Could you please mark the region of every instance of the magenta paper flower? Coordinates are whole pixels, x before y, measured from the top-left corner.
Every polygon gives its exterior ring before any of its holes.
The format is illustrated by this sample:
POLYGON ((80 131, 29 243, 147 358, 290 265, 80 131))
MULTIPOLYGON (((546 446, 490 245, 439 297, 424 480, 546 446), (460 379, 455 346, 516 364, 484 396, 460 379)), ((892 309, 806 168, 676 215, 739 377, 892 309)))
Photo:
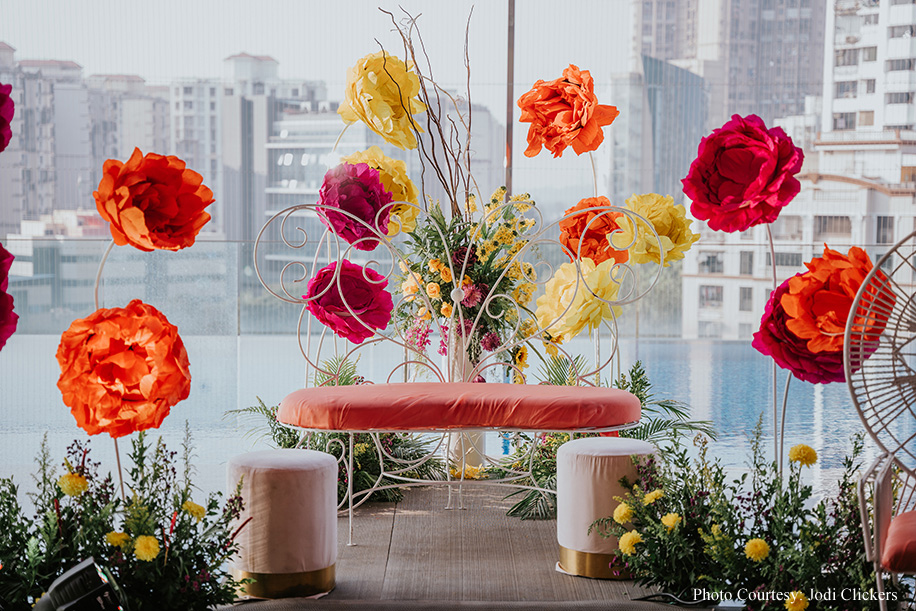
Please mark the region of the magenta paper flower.
POLYGON ((393 302, 391 294, 385 290, 388 284, 387 279, 374 270, 343 260, 338 273, 338 261, 323 268, 308 282, 306 295, 302 298, 309 300, 306 307, 319 321, 328 327, 337 335, 357 344, 372 336, 375 330, 384 330, 392 318, 393 302))
POLYGON ((392 194, 384 189, 377 170, 364 163, 350 164, 343 163, 327 172, 319 192, 320 220, 338 235, 358 250, 371 251, 378 246, 379 240, 375 237, 387 234, 391 207, 392 194))
POLYGON ((0 349, 2 349, 11 335, 16 331, 19 316, 13 311, 14 305, 12 296, 7 293, 9 280, 9 271, 14 258, 12 254, 10 253, 0 243, 0 349))
POLYGON ((761 118, 755 115, 744 117, 735 114, 728 123, 700 141, 697 158, 693 162, 686 178, 682 180, 684 194, 692 200, 691 213, 695 218, 707 221, 710 228, 728 232, 743 231, 755 225, 775 221, 781 210, 800 192, 800 182, 793 176, 801 170, 804 154, 779 127, 768 129, 761 118))
POLYGON ((0 152, 6 149, 12 137, 11 125, 15 110, 14 103, 10 95, 12 89, 12 85, 0 84, 0 152))

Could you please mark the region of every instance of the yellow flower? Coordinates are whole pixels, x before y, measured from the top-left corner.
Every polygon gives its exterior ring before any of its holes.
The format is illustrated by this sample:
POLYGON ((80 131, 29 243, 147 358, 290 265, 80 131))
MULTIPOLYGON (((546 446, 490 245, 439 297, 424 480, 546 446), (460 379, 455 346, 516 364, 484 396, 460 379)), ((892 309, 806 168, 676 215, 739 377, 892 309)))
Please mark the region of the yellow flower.
POLYGON ((431 314, 425 306, 422 306, 417 313, 417 317, 421 320, 431 320, 431 314))
MULTIPOLYGON (((464 480, 478 480, 486 478, 485 467, 479 466, 465 465, 464 474, 464 480)), ((454 479, 461 479, 461 470, 451 466, 450 473, 454 479)))
POLYGON ((511 229, 505 225, 500 225, 493 237, 493 241, 499 244, 509 244, 513 242, 515 237, 511 229))
POLYGON ((653 503, 664 496, 664 492, 660 488, 646 494, 643 499, 643 505, 649 505, 653 503))
POLYGON ((431 273, 436 273, 443 267, 443 263, 437 258, 432 258, 428 263, 428 268, 431 273))
POLYGON ((817 462, 817 454, 815 450, 809 446, 803 444, 799 444, 792 447, 789 452, 789 457, 790 461, 799 463, 804 466, 810 466, 817 462))
POLYGON ((521 213, 527 212, 535 203, 528 192, 511 196, 509 201, 514 203, 516 210, 521 213))
POLYGON ((423 131, 411 115, 423 112, 427 107, 417 97, 420 92, 419 78, 413 70, 414 66, 382 50, 364 57, 348 70, 344 101, 339 106, 338 113, 346 124, 352 124, 359 119, 388 142, 402 149, 415 149, 418 144, 414 130, 423 131))
POLYGON ((449 318, 453 315, 453 308, 452 304, 446 302, 441 306, 440 312, 444 317, 449 318))
POLYGON ((143 535, 138 537, 137 538, 134 547, 134 553, 137 558, 142 561, 153 561, 158 555, 160 547, 156 538, 152 536, 143 535))
POLYGON ((532 336, 537 330, 537 324, 533 319, 527 318, 520 324, 519 332, 523 338, 528 338, 532 336))
POLYGON ((182 509, 192 517, 199 521, 204 518, 206 514, 206 510, 204 507, 189 500, 188 500, 182 505, 182 509))
POLYGON ((431 282, 426 285, 426 292, 428 296, 432 299, 439 299, 441 292, 441 288, 439 284, 434 282, 431 282))
POLYGON ((415 274, 411 274, 405 281, 401 283, 401 290, 405 295, 408 301, 412 301, 419 289, 415 274))
POLYGON ((468 195, 468 197, 465 206, 467 213, 473 213, 477 212, 478 208, 476 202, 476 195, 472 193, 468 195))
POLYGON ((443 282, 449 283, 453 281, 453 276, 449 267, 444 264, 439 270, 440 276, 443 282))
POLYGON ((554 275, 546 284, 544 294, 537 299, 536 317, 541 328, 547 331, 553 336, 561 335, 566 338, 573 338, 587 326, 590 330, 598 327, 602 320, 620 316, 622 309, 618 306, 611 306, 608 302, 614 301, 618 296, 619 284, 612 279, 612 268, 616 263, 612 258, 596 266, 591 259, 586 258, 579 261, 581 277, 574 263, 565 263, 558 268, 554 275))
POLYGON ((789 611, 803 611, 809 607, 809 601, 805 594, 799 591, 792 591, 785 602, 785 608, 789 611))
POLYGON ((759 562, 768 557, 770 550, 769 545, 763 539, 755 538, 748 541, 745 546, 745 554, 747 558, 755 562, 759 562))
POLYGON ((662 524, 667 527, 669 532, 675 529, 682 519, 677 513, 669 513, 664 516, 661 519, 662 524))
POLYGON ((527 346, 523 345, 518 347, 515 357, 515 363, 519 368, 524 369, 528 367, 527 359, 528 357, 528 351, 527 346))
POLYGON ((691 220, 686 217, 686 208, 682 205, 674 205, 672 197, 652 193, 635 195, 626 200, 626 208, 645 218, 654 228, 658 235, 658 240, 646 223, 624 216, 617 220, 621 230, 611 236, 612 244, 619 249, 628 248, 631 261, 638 264, 652 262, 668 266, 670 262, 683 259, 686 252, 699 239, 700 235, 690 230, 691 220))
POLYGON ((625 503, 621 503, 614 509, 613 518, 618 524, 624 524, 630 521, 633 516, 633 512, 630 506, 625 503))
POLYGON ((529 283, 524 283, 520 285, 513 291, 512 296, 515 301, 521 305, 526 305, 530 302, 534 292, 536 289, 536 285, 529 283))
POLYGON ((389 212, 398 219, 390 218, 388 228, 388 235, 395 235, 398 231, 399 226, 406 232, 412 232, 416 227, 417 217, 421 209, 417 206, 419 193, 417 188, 407 175, 405 162, 401 160, 396 160, 385 155, 380 147, 374 145, 368 149, 341 158, 342 162, 353 164, 364 163, 379 171, 379 178, 384 188, 392 194, 392 201, 401 203, 395 203, 389 212))
POLYGON ((109 545, 116 547, 121 547, 125 545, 130 539, 129 535, 123 532, 112 531, 106 534, 106 540, 109 545))
POLYGON ((76 473, 67 473, 59 478, 58 485, 63 493, 68 496, 75 497, 79 496, 88 489, 88 483, 86 478, 76 473))
POLYGON ((636 552, 635 545, 644 541, 636 530, 632 530, 622 535, 619 540, 619 548, 624 555, 631 555, 636 552))

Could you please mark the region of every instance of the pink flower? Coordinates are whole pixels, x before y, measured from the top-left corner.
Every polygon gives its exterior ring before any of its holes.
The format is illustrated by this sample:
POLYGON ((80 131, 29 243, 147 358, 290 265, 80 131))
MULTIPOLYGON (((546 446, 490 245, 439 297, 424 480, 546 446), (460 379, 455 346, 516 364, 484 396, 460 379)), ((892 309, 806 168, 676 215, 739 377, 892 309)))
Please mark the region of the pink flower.
POLYGON ((322 222, 338 235, 359 250, 370 251, 376 248, 379 242, 376 236, 383 236, 387 233, 391 208, 392 194, 384 189, 380 179, 378 170, 371 168, 366 163, 352 164, 345 163, 333 168, 327 172, 319 192, 320 218, 322 222))
POLYGON ((743 231, 755 225, 775 221, 781 210, 800 192, 800 182, 793 176, 801 170, 804 155, 801 149, 797 148, 780 127, 769 129, 756 114, 745 117, 734 115, 730 121, 700 141, 697 158, 693 162, 686 178, 682 180, 685 195, 692 200, 691 214, 698 219, 707 221, 710 228, 729 232, 743 231))
POLYGON ((431 328, 429 322, 416 318, 407 331, 406 340, 407 345, 413 347, 422 352, 430 345, 431 341, 429 337, 431 332, 431 328))
POLYGON ((12 254, 10 253, 0 244, 0 349, 3 348, 8 338, 15 332, 18 322, 18 316, 13 310, 14 306, 13 297, 7 293, 9 278, 9 271, 14 258, 12 254))
POLYGON ((501 340, 498 334, 492 331, 485 334, 481 340, 481 348, 486 351, 490 352, 495 350, 499 347, 501 340))
POLYGON ((468 285, 463 287, 464 297, 460 303, 466 307, 474 307, 480 304, 485 294, 489 291, 489 287, 485 284, 481 283, 476 285, 468 285))
POLYGON ((6 149, 12 137, 11 125, 15 110, 14 102, 10 96, 12 89, 12 85, 8 85, 0 84, 0 152, 6 149))
POLYGON ((336 335, 356 343, 361 343, 374 334, 374 330, 383 330, 391 320, 393 305, 392 295, 385 290, 388 283, 383 275, 343 259, 338 272, 338 261, 323 268, 309 281, 304 299, 308 300, 306 307, 319 321, 331 329, 336 335))

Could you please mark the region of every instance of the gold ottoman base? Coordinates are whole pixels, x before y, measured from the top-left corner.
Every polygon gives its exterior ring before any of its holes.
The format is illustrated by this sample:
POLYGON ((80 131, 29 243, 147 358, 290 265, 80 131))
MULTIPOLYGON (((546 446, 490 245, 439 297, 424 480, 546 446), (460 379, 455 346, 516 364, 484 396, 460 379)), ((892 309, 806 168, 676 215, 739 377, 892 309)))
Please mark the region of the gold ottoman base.
POLYGON ((308 572, 272 574, 233 570, 233 577, 239 581, 246 578, 255 580, 255 582, 240 586, 239 594, 262 598, 304 597, 330 592, 335 586, 335 564, 326 568, 308 572))
POLYGON ((559 567, 568 574, 598 579, 610 579, 625 580, 631 577, 629 572, 613 553, 609 554, 585 552, 572 550, 560 545, 559 550, 559 567))

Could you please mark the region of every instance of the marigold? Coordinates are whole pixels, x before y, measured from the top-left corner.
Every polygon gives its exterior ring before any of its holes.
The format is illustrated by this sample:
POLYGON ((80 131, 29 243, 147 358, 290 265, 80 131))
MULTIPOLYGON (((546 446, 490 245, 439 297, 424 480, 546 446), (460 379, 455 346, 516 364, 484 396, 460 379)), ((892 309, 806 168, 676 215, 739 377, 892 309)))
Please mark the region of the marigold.
POLYGON ((643 505, 649 505, 655 502, 664 496, 664 492, 660 489, 656 489, 648 493, 646 493, 643 499, 643 505))
POLYGON ((634 554, 636 550, 635 547, 638 544, 644 542, 641 536, 635 529, 622 535, 619 540, 619 550, 625 555, 630 555, 634 554))
POLYGON ((106 540, 109 545, 116 547, 123 547, 130 539, 130 537, 127 533, 115 531, 112 531, 106 534, 106 540))
POLYGON ((768 557, 770 550, 769 545, 763 539, 755 538, 748 541, 745 546, 745 554, 747 558, 755 562, 759 562, 768 557))
POLYGON ((401 160, 396 160, 385 155, 380 147, 374 146, 362 151, 340 158, 342 162, 353 164, 364 163, 379 172, 379 178, 385 190, 391 193, 392 202, 397 202, 391 207, 387 235, 394 235, 398 233, 399 228, 409 233, 416 229, 417 220, 420 210, 417 204, 419 193, 416 186, 407 175, 405 162, 401 160))
POLYGON ((142 561, 152 561, 158 556, 160 548, 159 543, 155 537, 146 535, 142 535, 136 538, 134 549, 134 553, 137 558, 142 561))
POLYGON ((425 104, 419 100, 420 82, 411 62, 407 63, 383 50, 363 57, 348 70, 344 101, 339 105, 338 114, 347 125, 361 120, 372 130, 388 142, 402 149, 413 149, 419 146, 414 132, 424 132, 411 115, 421 113, 426 110, 425 104))
POLYGON ((86 478, 76 473, 67 473, 58 478, 58 486, 65 495, 73 497, 78 497, 88 489, 88 482, 86 478))
POLYGON ((187 499, 182 506, 182 510, 199 522, 201 520, 206 516, 206 508, 187 499))
POLYGON ((613 260, 608 260, 596 266, 591 259, 584 259, 579 262, 579 267, 572 263, 565 263, 558 268, 553 277, 546 283, 545 293, 537 299, 536 317, 540 328, 550 333, 552 337, 573 338, 587 326, 590 330, 597 328, 603 320, 620 316, 622 311, 620 307, 610 305, 618 296, 619 285, 612 277, 613 260))
POLYGON ((792 447, 789 452, 789 460, 793 462, 797 462, 804 466, 810 466, 816 463, 818 457, 816 451, 812 448, 804 444, 799 444, 792 447))
POLYGON ((621 503, 614 509, 613 518, 618 524, 624 524, 630 521, 634 515, 632 509, 627 503, 621 503))
MULTIPOLYGON (((611 243, 611 234, 621 228, 617 221, 624 213, 609 209, 612 203, 604 196, 581 199, 575 206, 566 210, 558 225, 561 232, 559 239, 571 261, 577 259, 590 259, 596 264, 611 260, 621 263, 628 261, 629 253, 626 249, 616 250, 611 243)), ((622 223, 626 224, 625 218, 622 223)))
POLYGON ((676 513, 668 513, 661 518, 662 524, 667 527, 668 531, 673 531, 682 520, 681 516, 676 513))
POLYGON ((799 591, 792 591, 789 595, 785 603, 785 608, 789 611, 803 611, 809 607, 809 601, 805 594, 799 591))
POLYGON ((639 195, 635 194, 626 200, 626 208, 643 217, 652 225, 651 229, 646 223, 627 217, 618 220, 621 231, 611 236, 612 245, 619 249, 628 249, 631 260, 638 264, 653 262, 667 267, 673 261, 683 259, 687 250, 699 239, 701 235, 690 230, 691 220, 686 217, 686 208, 682 205, 674 205, 673 197, 651 193, 639 195), (658 235, 657 240, 652 227, 658 235))

